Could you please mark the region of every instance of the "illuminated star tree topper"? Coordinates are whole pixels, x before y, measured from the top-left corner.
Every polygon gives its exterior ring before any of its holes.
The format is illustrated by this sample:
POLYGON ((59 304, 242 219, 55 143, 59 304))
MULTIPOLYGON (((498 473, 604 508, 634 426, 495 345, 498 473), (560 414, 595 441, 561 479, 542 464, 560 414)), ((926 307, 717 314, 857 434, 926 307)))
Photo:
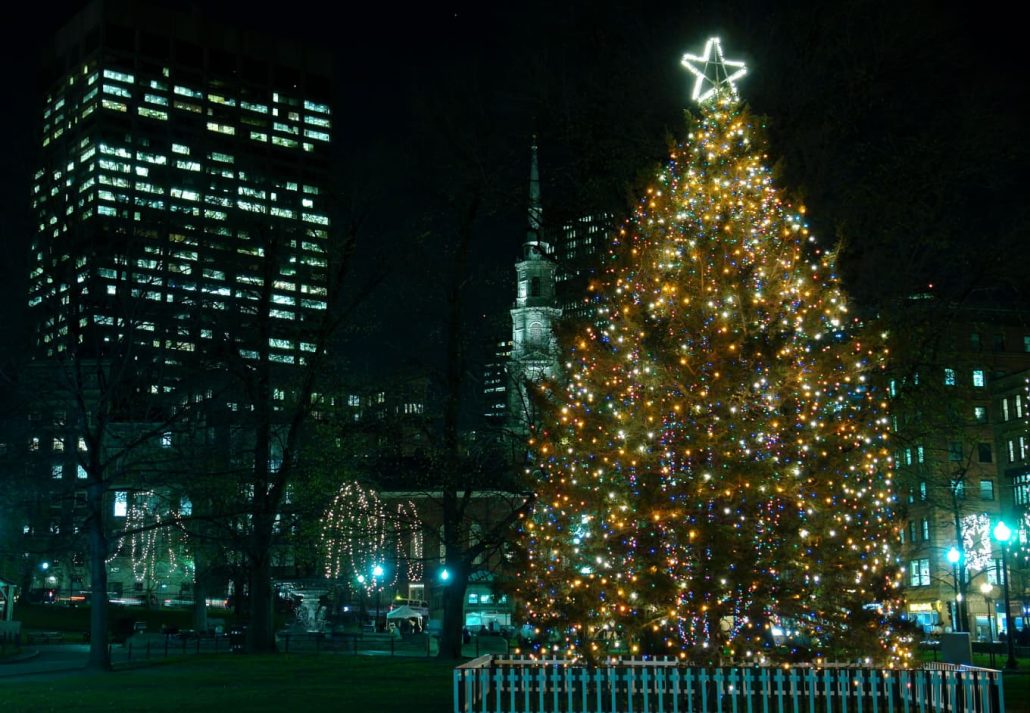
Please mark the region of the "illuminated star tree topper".
POLYGON ((746 75, 747 71, 744 61, 726 60, 723 54, 719 37, 708 38, 703 55, 685 54, 681 62, 696 78, 691 98, 698 103, 702 103, 713 97, 721 87, 728 86, 733 94, 736 94, 736 81, 746 75))

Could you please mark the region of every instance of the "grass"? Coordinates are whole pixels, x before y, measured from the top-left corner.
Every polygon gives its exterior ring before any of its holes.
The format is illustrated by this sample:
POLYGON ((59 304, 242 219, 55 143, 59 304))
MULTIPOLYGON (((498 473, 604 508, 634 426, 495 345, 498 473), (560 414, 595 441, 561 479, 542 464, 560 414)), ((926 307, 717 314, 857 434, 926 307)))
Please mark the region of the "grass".
MULTIPOLYGON (((0 695, 5 709, 28 713, 73 710, 79 712, 129 710, 141 713, 192 710, 294 711, 318 707, 322 710, 439 713, 452 710, 452 663, 429 660, 330 656, 292 656, 205 656, 166 660, 154 665, 99 675, 82 674, 29 679, 25 682, 0 682, 0 695)), ((1024 670, 1004 675, 1007 713, 1024 713, 1030 693, 1030 671, 1024 670)))
POLYGON ((170 661, 166 664, 99 675, 82 674, 23 683, 0 683, 0 693, 6 709, 26 713, 50 711, 97 711, 128 710, 141 712, 231 710, 262 711, 295 711, 317 706, 324 710, 439 713, 452 710, 452 663, 435 661, 326 656, 222 656, 170 661))

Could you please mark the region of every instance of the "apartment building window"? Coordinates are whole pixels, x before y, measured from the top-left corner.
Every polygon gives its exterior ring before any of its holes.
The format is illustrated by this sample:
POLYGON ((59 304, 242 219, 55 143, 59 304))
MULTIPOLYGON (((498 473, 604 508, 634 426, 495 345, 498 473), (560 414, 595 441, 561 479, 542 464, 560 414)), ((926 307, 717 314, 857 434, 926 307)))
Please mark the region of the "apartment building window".
POLYGON ((930 537, 930 528, 929 521, 926 517, 921 520, 921 537, 923 541, 929 541, 930 537))
POLYGON ((929 586, 930 582, 929 557, 909 561, 909 585, 913 587, 920 586, 929 586))
POLYGON ((919 493, 921 501, 927 501, 927 482, 923 479, 919 484, 919 493))
POLYGON ((1002 585, 1002 562, 1000 558, 994 558, 989 566, 987 573, 988 582, 993 585, 1002 585))
POLYGON ((987 443, 979 443, 977 448, 978 456, 978 461, 981 463, 992 463, 993 461, 991 444, 987 443))
POLYGON ((984 370, 980 369, 974 369, 972 372, 972 384, 974 387, 981 388, 985 386, 985 374, 984 370))
POLYGON ((1009 421, 1009 403, 1007 397, 1001 399, 1002 411, 1002 421, 1009 421))
POLYGON ((975 406, 973 410, 974 410, 974 418, 975 422, 980 423, 987 423, 987 411, 986 407, 982 406, 975 406))
POLYGON ((982 341, 981 336, 979 332, 973 332, 970 336, 970 343, 972 351, 980 351, 982 348, 982 341))
POLYGON ((1015 408, 1015 414, 1016 418, 1022 418, 1024 414, 1023 413, 1023 402, 1022 395, 1017 393, 1014 398, 1015 408))
POLYGON ((1025 335, 1023 338, 1024 352, 1030 352, 1030 335, 1025 335))
POLYGON ((127 517, 128 495, 127 491, 116 491, 115 494, 113 508, 113 517, 127 517))
POLYGON ((1005 338, 1004 334, 994 334, 992 338, 992 345, 993 351, 999 352, 1000 351, 1004 351, 1005 347, 1005 338))
POLYGON ((980 482, 980 498, 983 500, 987 500, 991 501, 994 500, 994 481, 990 479, 982 479, 980 482))
POLYGON ((1016 463, 1015 448, 1015 441, 1011 439, 1007 440, 1008 456, 1009 463, 1016 463))
POLYGON ((1024 473, 1013 477, 1013 497, 1015 505, 1020 506, 1025 506, 1030 505, 1030 473, 1024 473))
POLYGON ((915 520, 911 520, 909 523, 909 538, 912 543, 916 542, 917 538, 917 524, 915 520))
POLYGON ((949 386, 956 386, 956 377, 955 370, 950 368, 944 368, 944 385, 949 386))
POLYGON ((961 442, 948 442, 948 460, 954 462, 958 462, 962 460, 963 456, 963 450, 961 442))
POLYGON ((923 445, 918 445, 916 448, 916 461, 921 464, 925 462, 925 450, 923 445))

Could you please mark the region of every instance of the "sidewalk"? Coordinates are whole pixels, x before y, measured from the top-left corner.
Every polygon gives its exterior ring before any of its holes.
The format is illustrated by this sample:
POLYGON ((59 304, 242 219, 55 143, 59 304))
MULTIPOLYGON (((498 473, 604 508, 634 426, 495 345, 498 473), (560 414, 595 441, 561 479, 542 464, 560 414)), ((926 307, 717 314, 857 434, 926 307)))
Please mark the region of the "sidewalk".
MULTIPOLYGON (((64 674, 81 672, 85 667, 88 660, 89 644, 54 644, 26 649, 25 655, 19 655, 14 661, 6 661, 0 665, 0 684, 35 676, 64 674)), ((112 664, 117 665, 125 663, 128 659, 128 650, 119 645, 114 645, 111 650, 112 664)))

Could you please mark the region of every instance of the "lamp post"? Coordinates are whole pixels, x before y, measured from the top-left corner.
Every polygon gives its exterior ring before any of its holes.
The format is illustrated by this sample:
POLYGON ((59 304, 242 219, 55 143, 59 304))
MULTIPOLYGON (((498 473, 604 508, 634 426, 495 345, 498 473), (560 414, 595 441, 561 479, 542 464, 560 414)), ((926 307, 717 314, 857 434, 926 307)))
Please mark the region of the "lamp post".
POLYGON ((991 614, 991 600, 990 596, 993 588, 990 582, 985 581, 980 586, 980 590, 984 597, 987 612, 988 636, 988 641, 993 642, 994 640, 993 626, 991 614))
POLYGON ((382 583, 381 579, 384 573, 384 569, 381 565, 377 564, 372 568, 372 573, 376 587, 376 608, 375 627, 378 632, 378 622, 380 614, 381 601, 382 583))
POLYGON ((946 556, 948 561, 952 566, 953 573, 954 605, 952 621, 953 631, 958 632, 962 631, 961 613, 961 595, 959 591, 959 563, 961 559, 961 554, 956 547, 952 547, 948 552, 946 556))
POLYGON ((1005 610, 1007 657, 1006 668, 1015 670, 1018 666, 1014 651, 1014 628, 1009 601, 1009 582, 1007 560, 1007 545, 1012 533, 1010 529, 1003 521, 999 521, 994 530, 994 536, 1001 545, 1002 553, 1003 597, 1005 610))

